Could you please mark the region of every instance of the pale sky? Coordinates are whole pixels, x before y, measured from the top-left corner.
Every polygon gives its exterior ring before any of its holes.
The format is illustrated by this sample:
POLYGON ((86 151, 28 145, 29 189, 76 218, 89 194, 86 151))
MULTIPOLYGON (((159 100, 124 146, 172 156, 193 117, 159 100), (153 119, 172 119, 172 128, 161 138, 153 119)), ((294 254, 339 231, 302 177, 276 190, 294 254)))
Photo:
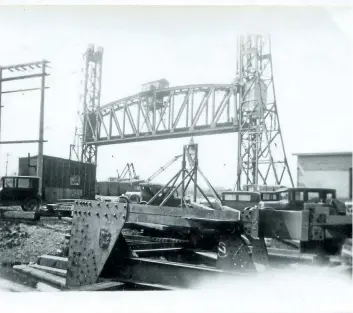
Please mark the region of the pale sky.
MULTIPOLYGON (((69 158, 69 145, 73 142, 78 110, 80 106, 82 55, 89 43, 102 46, 104 50, 101 105, 139 92, 143 83, 166 77, 171 86, 208 83, 230 83, 235 76, 236 64, 236 38, 238 34, 249 32, 268 33, 272 34, 272 48, 276 96, 283 136, 292 174, 296 180, 296 158, 291 155, 296 152, 352 151, 352 54, 348 31, 348 9, 296 8, 241 8, 237 7, 167 8, 67 7, 0 7, 0 65, 47 59, 52 62, 51 76, 47 84, 52 88, 46 92, 45 123, 45 154, 69 158)), ((189 138, 117 145, 100 147, 98 154, 98 180, 115 175, 117 168, 120 172, 127 162, 133 162, 138 175, 146 178, 174 156, 181 153, 182 146, 188 142, 189 138)), ((199 144, 200 167, 214 185, 232 188, 236 180, 237 134, 196 137, 195 141, 199 144)), ((39 91, 24 94, 3 95, 3 102, 1 140, 37 139, 39 126, 39 91)), ((0 147, 0 174, 4 176, 6 154, 10 152, 8 173, 18 172, 18 157, 37 154, 37 144, 21 145, 4 145, 0 147)), ((162 181, 172 176, 178 164, 159 177, 162 181)), ((13 89, 10 84, 6 84, 6 90, 13 89)))

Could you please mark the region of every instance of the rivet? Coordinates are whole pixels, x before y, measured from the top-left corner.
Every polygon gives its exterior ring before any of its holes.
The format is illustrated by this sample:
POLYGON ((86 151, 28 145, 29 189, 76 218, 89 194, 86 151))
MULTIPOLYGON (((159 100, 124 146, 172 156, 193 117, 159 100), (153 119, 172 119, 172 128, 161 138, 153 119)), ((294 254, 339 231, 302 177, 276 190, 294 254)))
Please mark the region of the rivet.
POLYGON ((78 201, 75 201, 75 204, 78 204, 78 201))
POLYGON ((89 217, 91 214, 89 211, 88 213, 89 217))
POLYGON ((128 207, 126 206, 128 205, 124 204, 124 208, 128 207))
POLYGON ((116 209, 118 206, 116 203, 115 205, 116 209))
POLYGON ((98 206, 100 206, 100 203, 97 203, 98 206))
POLYGON ((96 216, 99 216, 99 214, 100 213, 96 212, 96 216))
POLYGON ((115 213, 114 215, 115 219, 117 216, 115 213))
POLYGON ((77 211, 75 209, 74 214, 77 214, 77 211))
POLYGON ((85 210, 84 212, 85 216, 87 213, 85 210))
POLYGON ((109 206, 108 202, 106 205, 107 209, 109 206))
POLYGON ((124 219, 127 217, 124 215, 121 217, 124 219))
POLYGON ((88 202, 88 205, 91 206, 91 202, 88 202))
POLYGON ((105 213, 105 217, 108 217, 108 215, 109 214, 105 213))

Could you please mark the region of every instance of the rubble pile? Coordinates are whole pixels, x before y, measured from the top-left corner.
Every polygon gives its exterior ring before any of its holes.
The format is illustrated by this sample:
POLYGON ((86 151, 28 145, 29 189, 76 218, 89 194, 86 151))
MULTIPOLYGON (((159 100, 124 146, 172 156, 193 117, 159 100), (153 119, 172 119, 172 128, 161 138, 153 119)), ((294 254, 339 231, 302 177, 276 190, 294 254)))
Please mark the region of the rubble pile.
POLYGON ((21 229, 21 224, 14 225, 10 223, 6 223, 3 227, 0 228, 0 250, 10 249, 14 247, 17 247, 21 245, 23 241, 30 237, 29 233, 23 229, 21 229))

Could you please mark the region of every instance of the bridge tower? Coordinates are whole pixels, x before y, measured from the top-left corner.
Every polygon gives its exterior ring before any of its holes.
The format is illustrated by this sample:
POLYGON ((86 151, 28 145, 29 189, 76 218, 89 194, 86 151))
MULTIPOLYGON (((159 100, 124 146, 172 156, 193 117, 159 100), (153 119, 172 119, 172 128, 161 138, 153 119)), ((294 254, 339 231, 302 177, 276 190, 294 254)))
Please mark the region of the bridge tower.
POLYGON ((238 37, 237 74, 236 82, 241 86, 238 91, 239 106, 238 154, 237 177, 236 190, 242 190, 244 185, 267 185, 269 180, 280 186, 286 174, 293 187, 293 179, 288 164, 282 136, 278 112, 274 84, 270 36, 251 35, 249 36, 242 36, 238 37))
POLYGON ((94 45, 89 45, 84 56, 85 60, 85 68, 83 101, 82 124, 82 144, 80 154, 82 163, 97 164, 97 146, 91 144, 89 145, 85 144, 89 141, 93 141, 94 139, 99 137, 100 123, 99 114, 95 114, 100 107, 101 85, 102 70, 103 52, 103 48, 99 47, 95 48, 94 45))

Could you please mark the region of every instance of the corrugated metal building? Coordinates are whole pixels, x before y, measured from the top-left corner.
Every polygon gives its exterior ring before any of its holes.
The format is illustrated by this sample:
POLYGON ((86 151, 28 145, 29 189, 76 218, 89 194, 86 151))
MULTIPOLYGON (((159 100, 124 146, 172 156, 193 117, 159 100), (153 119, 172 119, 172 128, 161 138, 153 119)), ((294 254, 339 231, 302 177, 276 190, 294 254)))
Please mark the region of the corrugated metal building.
POLYGON ((337 190, 337 197, 343 199, 352 199, 352 152, 331 152, 327 153, 299 153, 293 154, 298 157, 297 164, 297 183, 298 187, 312 187, 333 188, 337 190))
MULTIPOLYGON (((58 199, 78 199, 83 197, 87 199, 94 199, 95 195, 96 181, 96 165, 82 163, 77 161, 49 156, 43 156, 43 188, 42 192, 44 200, 47 202, 54 202, 58 199)), ((18 172, 20 176, 36 176, 37 155, 29 158, 27 157, 19 158, 19 170, 18 172)))

